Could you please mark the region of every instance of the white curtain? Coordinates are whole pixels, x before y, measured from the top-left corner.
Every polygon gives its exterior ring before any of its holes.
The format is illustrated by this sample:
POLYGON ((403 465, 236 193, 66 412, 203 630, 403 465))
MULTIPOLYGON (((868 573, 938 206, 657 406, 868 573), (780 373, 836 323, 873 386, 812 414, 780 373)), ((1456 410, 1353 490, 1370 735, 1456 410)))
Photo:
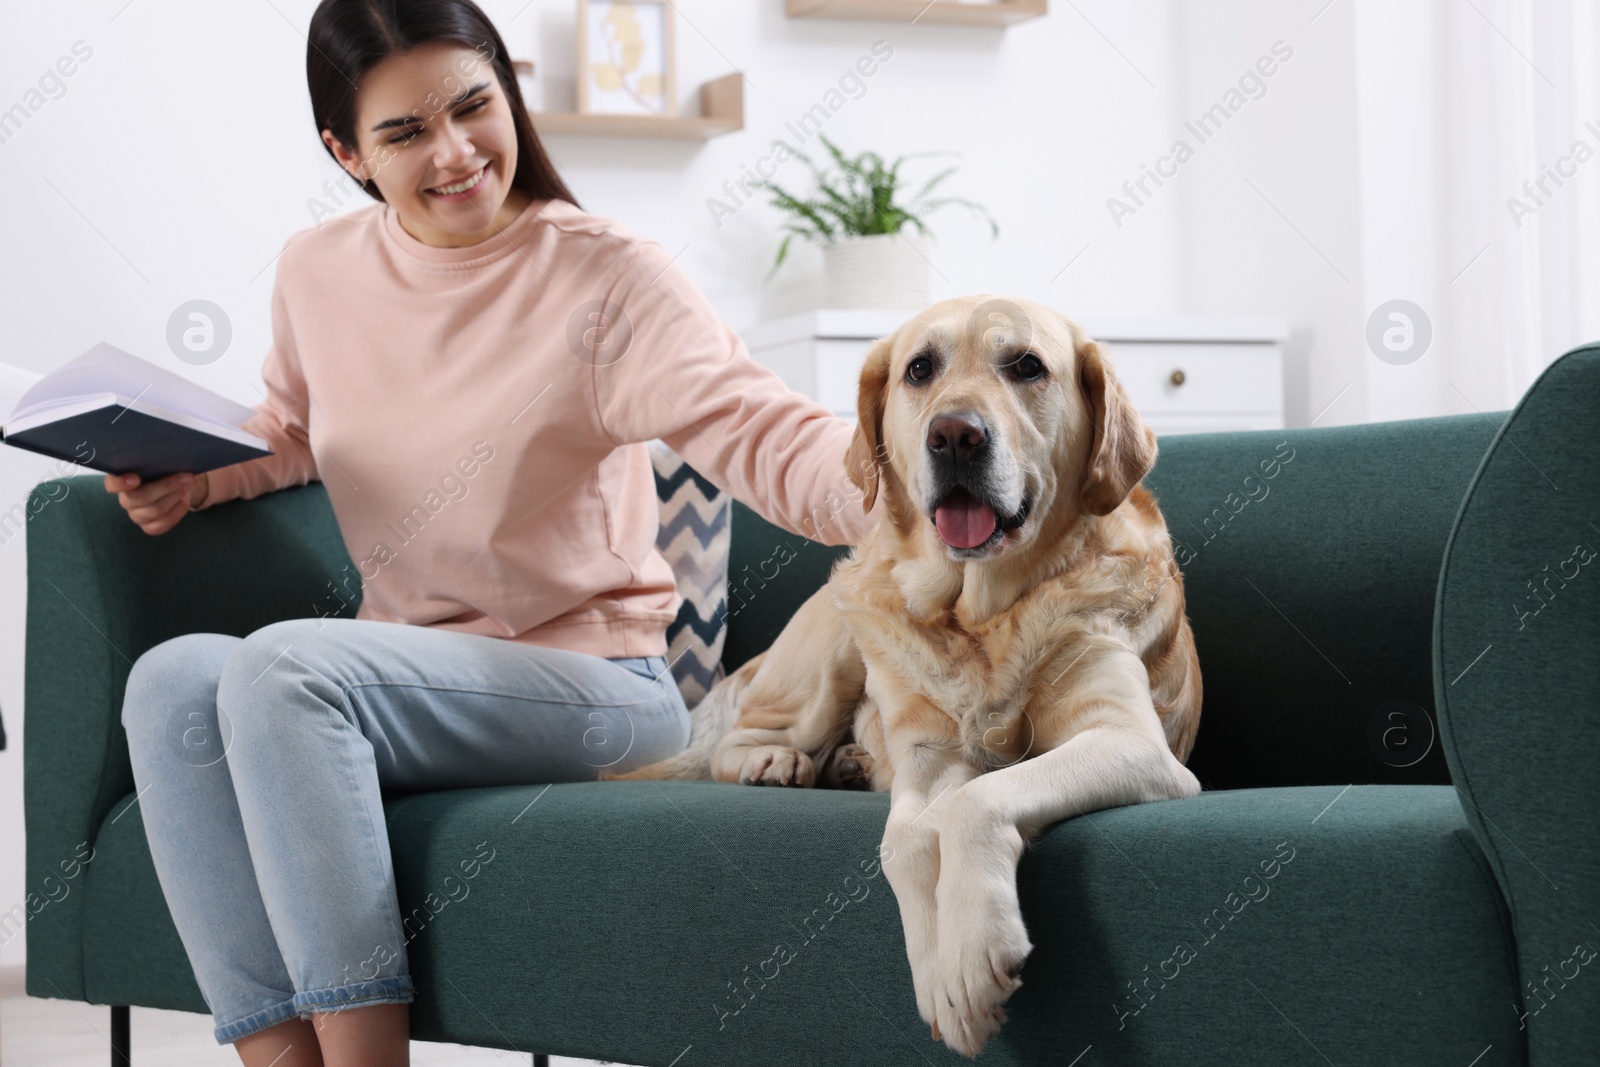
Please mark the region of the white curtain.
POLYGON ((1352 10, 1357 96, 1363 307, 1369 311, 1396 297, 1414 300, 1432 319, 1431 350, 1409 366, 1366 360, 1368 417, 1373 420, 1510 408, 1548 364, 1575 345, 1600 339, 1600 20, 1594 0, 1354 0, 1352 10))

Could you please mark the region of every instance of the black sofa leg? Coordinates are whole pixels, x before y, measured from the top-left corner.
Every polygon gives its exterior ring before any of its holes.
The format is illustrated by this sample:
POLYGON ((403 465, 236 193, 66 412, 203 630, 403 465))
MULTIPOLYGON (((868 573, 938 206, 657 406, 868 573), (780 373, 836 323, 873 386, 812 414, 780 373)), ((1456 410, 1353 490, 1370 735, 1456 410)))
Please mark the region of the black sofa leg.
POLYGON ((110 1007, 111 1015, 111 1067, 131 1067, 130 1048, 130 1008, 126 1005, 114 1005, 110 1007))
MULTIPOLYGON (((131 1067, 130 1046, 130 1008, 125 1005, 114 1005, 110 1007, 111 1015, 111 1067, 131 1067)), ((549 1067, 549 1058, 547 1054, 532 1053, 533 1067, 549 1067)))

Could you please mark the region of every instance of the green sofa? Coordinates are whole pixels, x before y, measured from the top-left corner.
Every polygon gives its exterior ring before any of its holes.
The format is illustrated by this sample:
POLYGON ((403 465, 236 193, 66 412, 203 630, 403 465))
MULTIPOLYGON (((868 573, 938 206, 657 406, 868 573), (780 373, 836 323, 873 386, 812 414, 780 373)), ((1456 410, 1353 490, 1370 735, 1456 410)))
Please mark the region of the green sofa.
MULTIPOLYGON (((1180 549, 1206 704, 1191 766, 1206 789, 1196 798, 1105 810, 1055 825, 1022 858, 1018 885, 1034 948, 1002 1032, 981 1055, 988 1064, 1237 1064, 1564 1065, 1600 1062, 1600 850, 1593 818, 1600 809, 1600 576, 1573 546, 1600 546, 1600 346, 1577 349, 1552 365, 1515 410, 1355 426, 1167 437, 1150 479, 1180 549)), ((711 783, 590 783, 453 790, 386 798, 402 909, 427 919, 410 943, 415 1038, 655 1066, 963 1063, 918 1018, 893 894, 873 861, 889 803, 886 795, 745 788, 711 783), (483 846, 493 851, 457 901, 440 888, 483 846)), ((158 539, 139 532, 92 476, 39 487, 28 539, 25 777, 28 891, 42 902, 28 922, 27 993, 104 1005, 206 1010, 152 870, 118 713, 130 662, 153 644, 190 630, 243 634, 276 620, 314 614, 347 560, 323 489, 316 484, 201 512, 158 539)), ((747 605, 731 619, 724 661, 730 671, 767 646, 842 551, 800 540, 735 504, 731 580, 745 584, 747 605), (761 566, 783 542, 798 553, 774 578, 761 566)))

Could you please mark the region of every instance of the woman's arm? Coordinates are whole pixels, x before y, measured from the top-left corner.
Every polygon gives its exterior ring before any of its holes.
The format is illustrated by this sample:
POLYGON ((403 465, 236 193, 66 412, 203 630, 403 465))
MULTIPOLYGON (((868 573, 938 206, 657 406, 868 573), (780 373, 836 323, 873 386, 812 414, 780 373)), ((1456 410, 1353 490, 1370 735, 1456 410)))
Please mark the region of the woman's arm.
POLYGON ((702 475, 777 526, 828 546, 857 544, 882 512, 881 502, 865 513, 862 492, 847 478, 845 459, 856 421, 839 418, 816 401, 790 389, 776 373, 752 359, 743 340, 718 317, 711 305, 656 241, 642 239, 606 297, 606 317, 626 316, 626 323, 608 323, 610 329, 631 328, 627 352, 612 362, 591 362, 600 425, 617 445, 659 438, 702 475))
POLYGON ((279 277, 275 280, 272 302, 273 343, 261 371, 268 392, 265 400, 254 406, 257 415, 243 424, 244 429, 266 440, 274 455, 214 469, 207 475, 207 493, 200 503, 191 507, 195 512, 232 499, 249 499, 268 492, 317 480, 319 476, 309 441, 309 396, 291 329, 281 274, 284 260, 280 257, 279 277))

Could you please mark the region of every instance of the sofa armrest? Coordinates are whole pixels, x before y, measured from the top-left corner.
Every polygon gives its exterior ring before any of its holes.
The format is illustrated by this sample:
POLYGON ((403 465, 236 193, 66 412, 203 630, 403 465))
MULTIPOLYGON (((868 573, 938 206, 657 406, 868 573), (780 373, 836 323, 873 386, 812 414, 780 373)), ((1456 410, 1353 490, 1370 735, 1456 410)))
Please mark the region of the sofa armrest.
POLYGON ((1600 542, 1600 343, 1573 350, 1551 365, 1530 388, 1492 443, 1463 499, 1446 548, 1436 595, 1434 626, 1434 683, 1443 749, 1467 819, 1490 862, 1513 917, 1529 1064, 1577 1063, 1592 1059, 1600 1033, 1600 836, 1594 824, 1600 802, 1600 542))
POLYGON ((353 616, 359 605, 360 579, 344 548, 325 490, 319 482, 188 514, 167 534, 151 538, 130 521, 99 475, 44 481, 30 493, 27 534, 28 599, 26 612, 24 793, 26 833, 27 991, 30 995, 84 999, 81 944, 83 883, 97 833, 113 804, 134 789, 120 714, 125 683, 134 661, 151 646, 188 631, 243 635, 277 620, 322 615, 353 616))

